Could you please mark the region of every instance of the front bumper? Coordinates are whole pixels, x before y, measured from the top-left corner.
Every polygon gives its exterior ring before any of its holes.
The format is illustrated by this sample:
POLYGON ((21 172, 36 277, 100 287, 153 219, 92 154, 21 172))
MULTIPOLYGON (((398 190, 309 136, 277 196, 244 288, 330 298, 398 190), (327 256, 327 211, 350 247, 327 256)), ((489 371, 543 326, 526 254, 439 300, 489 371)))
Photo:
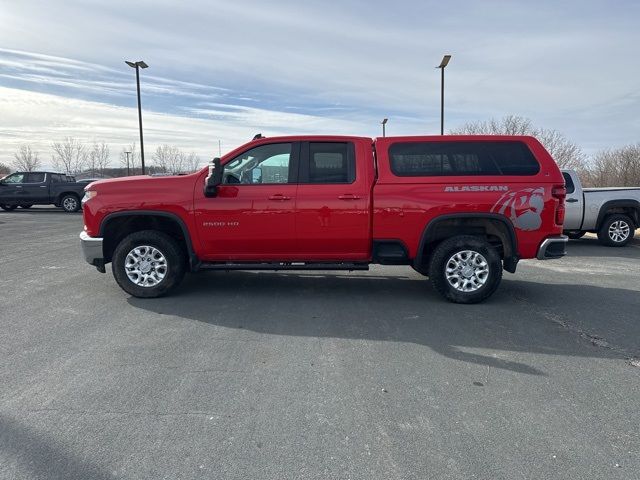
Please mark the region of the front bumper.
POLYGON ((93 237, 90 236, 84 231, 80 233, 80 238, 83 254, 86 261, 90 264, 94 266, 104 274, 105 269, 104 265, 103 244, 103 238, 93 237))
POLYGON ((561 258, 566 255, 566 246, 568 241, 568 237, 564 235, 558 235, 560 236, 549 237, 544 240, 540 246, 536 258, 542 260, 561 258))

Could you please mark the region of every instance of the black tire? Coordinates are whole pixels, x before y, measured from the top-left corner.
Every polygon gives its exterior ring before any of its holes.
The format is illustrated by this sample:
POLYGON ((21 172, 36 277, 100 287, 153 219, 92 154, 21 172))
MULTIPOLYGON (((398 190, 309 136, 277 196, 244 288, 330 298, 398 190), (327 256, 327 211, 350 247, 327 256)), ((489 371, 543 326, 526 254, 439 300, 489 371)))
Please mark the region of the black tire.
POLYGON ((135 297, 142 298, 156 298, 166 294, 179 285, 186 273, 186 256, 184 250, 176 240, 163 232, 151 230, 145 230, 130 234, 119 243, 112 256, 112 272, 119 286, 126 292, 135 297), (146 246, 156 248, 166 261, 166 268, 163 278, 156 284, 152 286, 141 286, 130 279, 125 268, 128 254, 136 248, 146 246))
POLYGON ((77 195, 73 194, 67 194, 62 197, 60 201, 60 205, 66 213, 73 213, 77 212, 80 208, 81 204, 80 205, 80 200, 77 195))
POLYGON ((614 214, 605 218, 597 234, 599 241, 602 245, 613 247, 622 247, 628 244, 634 237, 635 227, 633 220, 629 216, 622 214, 614 214))
POLYGON ((586 233, 586 231, 574 231, 570 232, 567 232, 566 234, 570 240, 576 240, 582 238, 586 233))
MULTIPOLYGON (((455 303, 469 304, 481 302, 493 294, 499 285, 502 278, 502 264, 499 254, 487 241, 480 237, 467 235, 462 235, 449 238, 440 243, 433 252, 429 268, 429 277, 434 288, 446 299, 455 303), (474 252, 483 257, 486 263, 487 271, 486 275, 481 275, 470 278, 464 277, 461 271, 459 275, 465 285, 475 279, 484 278, 484 284, 471 291, 462 291, 454 286, 446 277, 446 270, 455 255, 459 253, 463 259, 466 251, 474 252)), ((458 264, 454 261, 451 265, 458 264)), ((467 256, 467 260, 473 258, 467 256)), ((466 259, 463 264, 466 266, 466 259)), ((472 267, 471 260, 469 267, 472 267)), ((452 282, 457 280, 452 278, 452 282)))
POLYGON ((19 208, 28 209, 30 208, 34 205, 30 204, 24 204, 19 206, 21 207, 19 208))
POLYGON ((6 211, 12 211, 16 209, 17 207, 17 205, 15 205, 1 204, 0 207, 1 208, 6 211))

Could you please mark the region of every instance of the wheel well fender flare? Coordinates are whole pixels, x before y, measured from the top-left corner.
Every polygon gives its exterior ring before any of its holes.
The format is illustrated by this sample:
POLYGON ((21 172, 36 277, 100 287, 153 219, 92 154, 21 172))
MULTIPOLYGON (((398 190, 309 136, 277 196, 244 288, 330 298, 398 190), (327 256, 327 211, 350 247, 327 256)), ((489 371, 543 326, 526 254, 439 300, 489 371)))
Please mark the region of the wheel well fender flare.
POLYGON ((62 192, 57 195, 55 203, 60 204, 63 198, 68 195, 72 195, 76 197, 80 202, 81 198, 81 195, 76 192, 72 191, 66 191, 62 192))
POLYGON ((189 231, 184 221, 181 217, 174 213, 149 210, 133 210, 131 211, 126 211, 110 213, 102 219, 99 230, 99 236, 104 237, 106 229, 110 222, 118 218, 127 217, 159 217, 168 219, 175 222, 180 228, 184 237, 186 247, 191 269, 193 270, 197 268, 198 264, 200 263, 195 253, 191 236, 189 231))
MULTIPOLYGON (((496 221, 505 226, 507 233, 507 246, 510 250, 509 257, 517 263, 518 253, 518 245, 517 236, 513 225, 510 220, 502 215, 494 213, 482 213, 471 212, 467 213, 445 214, 431 219, 424 228, 418 247, 415 260, 416 264, 422 264, 425 247, 435 236, 434 234, 438 225, 449 220, 464 219, 472 219, 496 221)), ((505 251, 505 260, 507 260, 507 256, 505 251)))
POLYGON ((596 229, 600 229, 604 221, 608 215, 608 210, 614 208, 631 208, 636 214, 632 216, 632 220, 635 222, 635 226, 638 227, 640 222, 640 204, 637 200, 629 199, 625 199, 621 200, 611 200, 606 202, 602 205, 598 214, 596 225, 596 229))

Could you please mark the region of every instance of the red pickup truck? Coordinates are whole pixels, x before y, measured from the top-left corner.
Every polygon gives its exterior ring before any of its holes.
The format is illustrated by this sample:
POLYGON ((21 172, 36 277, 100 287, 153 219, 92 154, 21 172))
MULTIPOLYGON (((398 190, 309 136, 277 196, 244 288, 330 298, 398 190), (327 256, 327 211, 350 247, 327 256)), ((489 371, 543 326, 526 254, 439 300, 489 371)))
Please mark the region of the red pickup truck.
POLYGON ((266 138, 259 136, 214 162, 209 167, 190 175, 155 178, 140 176, 98 181, 88 185, 83 203, 85 229, 80 235, 85 259, 102 272, 110 261, 115 279, 126 292, 137 297, 158 297, 177 287, 186 272, 202 269, 233 270, 367 270, 370 264, 409 265, 430 279, 435 289, 451 302, 474 303, 488 298, 500 284, 503 269, 514 273, 519 259, 563 257, 567 240, 562 234, 566 193, 563 176, 552 158, 535 138, 523 136, 427 136, 370 138, 338 136, 297 136, 266 138))

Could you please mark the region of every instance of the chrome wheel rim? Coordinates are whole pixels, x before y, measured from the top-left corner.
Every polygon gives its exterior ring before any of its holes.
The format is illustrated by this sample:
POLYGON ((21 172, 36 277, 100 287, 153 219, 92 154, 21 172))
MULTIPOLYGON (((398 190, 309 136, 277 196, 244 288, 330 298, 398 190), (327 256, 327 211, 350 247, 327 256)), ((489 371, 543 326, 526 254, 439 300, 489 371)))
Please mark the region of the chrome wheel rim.
POLYGON ((63 203, 63 207, 67 210, 74 210, 77 206, 77 202, 74 198, 70 197, 68 197, 64 199, 63 203))
POLYGON ((136 285, 147 288, 156 286, 163 281, 167 273, 168 266, 164 254, 156 248, 148 245, 144 245, 135 247, 127 254, 124 267, 126 274, 130 281, 136 285))
POLYGON ((609 236, 612 241, 616 242, 620 242, 625 241, 628 237, 630 233, 630 227, 627 222, 622 220, 618 220, 613 222, 610 226, 608 230, 609 236))
POLYGON ((485 257, 476 251, 469 250, 465 250, 456 253, 450 257, 446 264, 445 272, 445 276, 449 284, 458 291, 465 292, 474 292, 481 288, 486 282, 489 276, 489 266, 485 257))

